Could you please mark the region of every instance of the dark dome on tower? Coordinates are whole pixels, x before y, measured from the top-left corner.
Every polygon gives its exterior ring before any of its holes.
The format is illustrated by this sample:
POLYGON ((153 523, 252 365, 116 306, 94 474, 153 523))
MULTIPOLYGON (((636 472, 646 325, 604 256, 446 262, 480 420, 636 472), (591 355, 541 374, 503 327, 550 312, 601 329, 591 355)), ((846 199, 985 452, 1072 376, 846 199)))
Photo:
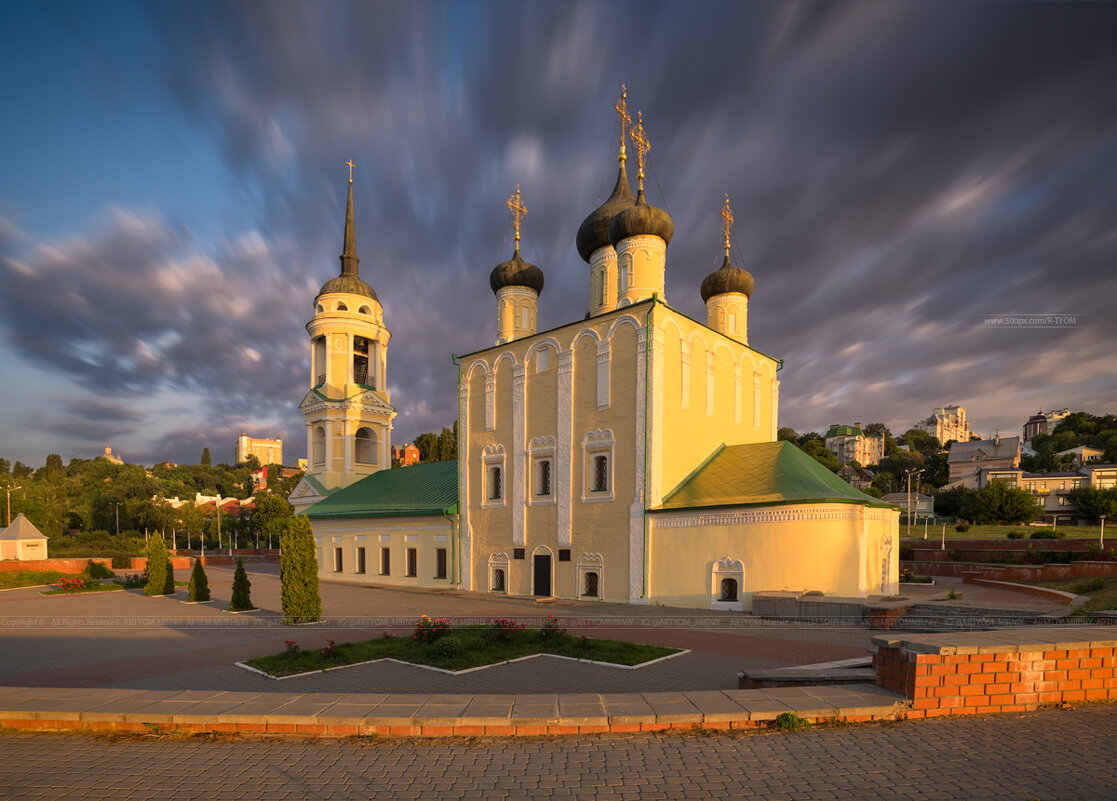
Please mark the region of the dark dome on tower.
POLYGON ((612 193, 605 202, 586 217, 579 228, 576 240, 577 249, 582 259, 589 263, 593 252, 610 243, 609 228, 612 219, 621 211, 632 206, 636 200, 627 177, 624 161, 621 161, 617 181, 612 193))
POLYGON ((521 286, 533 289, 537 294, 541 293, 544 283, 544 275, 540 268, 523 260, 517 247, 512 258, 497 265, 490 273, 490 286, 495 295, 502 287, 513 286, 521 286))
POLYGON ((735 267, 730 261, 727 253, 721 267, 715 271, 706 276, 701 285, 701 296, 704 302, 714 296, 727 293, 739 293, 750 297, 754 287, 754 277, 746 270, 735 267))
POLYGON ((653 235, 659 237, 669 244, 674 234, 674 224, 670 215, 664 210, 648 204, 641 188, 634 204, 620 211, 612 220, 608 228, 609 240, 615 247, 624 239, 638 235, 653 235))

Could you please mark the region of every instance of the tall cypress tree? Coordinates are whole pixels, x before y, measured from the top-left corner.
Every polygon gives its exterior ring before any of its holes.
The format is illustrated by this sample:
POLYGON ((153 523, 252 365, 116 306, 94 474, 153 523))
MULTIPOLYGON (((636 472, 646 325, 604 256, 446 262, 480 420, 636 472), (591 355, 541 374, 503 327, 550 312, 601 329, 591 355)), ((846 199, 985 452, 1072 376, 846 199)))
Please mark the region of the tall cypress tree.
POLYGON ((169 563, 166 545, 161 533, 157 533, 150 539, 147 549, 147 575, 148 579, 144 590, 146 595, 153 596, 166 594, 166 585, 169 563))
POLYGON ((165 574, 164 595, 173 595, 175 592, 175 582, 173 566, 169 556, 168 556, 165 562, 165 574))
POLYGON ((238 556, 232 589, 232 595, 229 610, 234 611, 243 611, 253 609, 250 594, 250 583, 243 565, 242 559, 238 556))
POLYGON ((200 559, 195 559, 188 588, 188 600, 194 602, 210 601, 210 591, 208 587, 208 579, 200 559))
POLYGON ((285 623, 301 623, 317 621, 321 618, 321 605, 315 544, 312 529, 308 519, 300 515, 288 521, 287 531, 281 539, 280 579, 282 607, 285 623))

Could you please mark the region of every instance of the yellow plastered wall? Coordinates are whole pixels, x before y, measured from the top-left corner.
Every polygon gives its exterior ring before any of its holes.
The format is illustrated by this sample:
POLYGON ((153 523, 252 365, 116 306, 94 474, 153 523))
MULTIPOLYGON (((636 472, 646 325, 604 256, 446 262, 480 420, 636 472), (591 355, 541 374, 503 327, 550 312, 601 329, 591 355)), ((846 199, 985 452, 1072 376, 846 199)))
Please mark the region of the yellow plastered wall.
POLYGON ((710 609, 715 562, 726 558, 740 561, 744 567, 740 588, 746 612, 752 608, 752 596, 762 591, 819 591, 828 596, 862 597, 895 593, 898 580, 898 514, 894 511, 845 504, 816 504, 653 514, 649 534, 649 595, 654 604, 710 609), (888 549, 887 581, 882 584, 883 557, 888 549), (890 536, 890 550, 881 545, 890 536))
POLYGON ((653 430, 652 450, 659 462, 662 479, 657 487, 652 487, 653 505, 687 478, 718 446, 773 441, 776 424, 772 396, 777 364, 775 360, 668 309, 656 306, 652 325, 658 330, 662 343, 655 366, 663 372, 662 393, 654 402, 661 404, 661 430, 653 430))
POLYGON ((457 545, 452 524, 445 516, 416 516, 311 520, 316 544, 320 579, 383 585, 421 587, 450 587, 454 574, 457 545), (407 548, 416 548, 417 568, 415 576, 406 576, 407 548), (446 548, 446 578, 436 578, 437 551, 446 548), (390 574, 381 574, 381 548, 390 548, 390 574), (358 573, 357 548, 365 548, 365 573, 358 573), (335 571, 335 548, 342 548, 342 571, 335 571))

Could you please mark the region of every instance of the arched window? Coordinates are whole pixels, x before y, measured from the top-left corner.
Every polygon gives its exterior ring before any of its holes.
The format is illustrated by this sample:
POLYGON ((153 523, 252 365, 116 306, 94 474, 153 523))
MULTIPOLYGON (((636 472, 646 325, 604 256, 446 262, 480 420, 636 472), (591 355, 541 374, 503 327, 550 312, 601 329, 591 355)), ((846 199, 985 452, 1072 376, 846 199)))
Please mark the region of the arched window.
POLYGON ((591 571, 584 573, 584 584, 583 595, 590 597, 598 597, 598 573, 591 571))
POLYGON ((338 302, 335 307, 335 311, 340 311, 345 312, 349 311, 347 305, 343 302, 338 302))
POLYGON ((367 315, 371 315, 372 314, 371 310, 369 306, 363 306, 359 308, 359 313, 367 315))
POLYGON ((325 429, 321 426, 315 426, 312 441, 312 462, 317 465, 321 465, 325 463, 326 444, 325 441, 325 429))
POLYGON ((720 585, 720 592, 719 601, 725 601, 734 602, 738 600, 738 581, 734 578, 722 578, 720 585))
POLYGON ((593 467, 592 492, 608 492, 608 457, 605 455, 597 455, 593 457, 593 467))
POLYGON ((502 497, 502 470, 500 466, 492 466, 489 470, 489 500, 500 500, 502 497))
POLYGON ((367 427, 363 427, 357 431, 355 439, 355 461, 360 464, 365 464, 374 465, 378 464, 378 438, 375 431, 367 427))
POLYGON ((744 611, 744 600, 741 593, 744 579, 744 567, 742 561, 729 558, 728 556, 714 563, 711 578, 711 608, 738 611, 744 611))
POLYGON ((550 459, 541 459, 537 462, 539 483, 538 488, 537 495, 542 496, 551 496, 551 463, 550 459))
POLYGON ((491 590, 495 592, 505 592, 505 570, 502 568, 494 568, 492 572, 492 583, 491 590))
POLYGON ((325 310, 322 304, 317 304, 316 307, 316 313, 323 313, 325 310))
POLYGON ((598 294, 598 306, 603 305, 606 301, 606 271, 602 270, 599 276, 597 292, 598 294))

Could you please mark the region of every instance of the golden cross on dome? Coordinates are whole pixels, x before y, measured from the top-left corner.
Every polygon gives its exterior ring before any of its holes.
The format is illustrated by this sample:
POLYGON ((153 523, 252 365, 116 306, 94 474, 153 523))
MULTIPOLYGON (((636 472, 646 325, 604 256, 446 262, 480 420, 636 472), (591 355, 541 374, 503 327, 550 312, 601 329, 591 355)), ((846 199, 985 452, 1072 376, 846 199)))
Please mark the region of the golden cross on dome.
POLYGON ((646 136, 642 121, 642 111, 638 111, 638 118, 636 126, 630 131, 630 135, 637 150, 638 174, 638 181, 640 190, 643 190, 644 167, 646 154, 651 148, 650 144, 646 136))
POLYGON ((625 145, 625 137, 627 126, 631 125, 631 118, 628 112, 626 98, 627 94, 626 89, 626 85, 622 83, 622 91, 620 100, 614 106, 617 113, 621 128, 620 137, 620 149, 619 160, 623 161, 626 160, 625 145))
POLYGON ((352 183, 353 179, 352 178, 352 171, 355 166, 354 162, 350 159, 346 163, 349 167, 349 183, 352 183))
POLYGON ((721 212, 723 220, 723 224, 725 240, 725 248, 727 256, 730 248, 730 230, 734 221, 730 206, 729 197, 726 192, 724 208, 721 212))
POLYGON ((528 210, 521 200, 519 184, 517 182, 515 194, 509 197, 506 202, 507 207, 513 216, 516 247, 518 249, 520 238, 520 219, 528 214, 528 210))

